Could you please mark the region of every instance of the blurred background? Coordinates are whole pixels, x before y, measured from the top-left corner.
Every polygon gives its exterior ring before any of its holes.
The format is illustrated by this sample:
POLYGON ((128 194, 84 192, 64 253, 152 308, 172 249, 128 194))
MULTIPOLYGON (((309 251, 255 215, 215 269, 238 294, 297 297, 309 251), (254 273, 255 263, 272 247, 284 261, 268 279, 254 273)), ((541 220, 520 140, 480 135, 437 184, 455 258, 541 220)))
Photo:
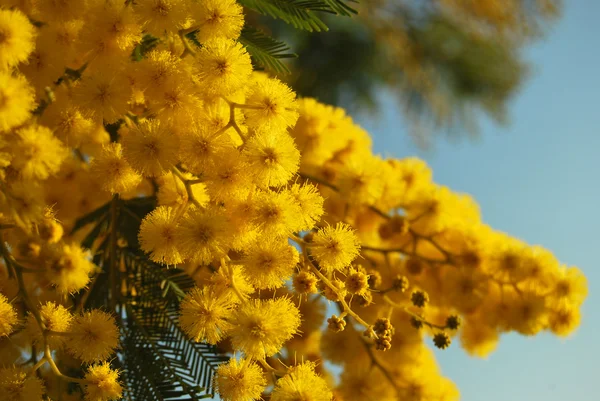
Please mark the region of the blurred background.
POLYGON ((574 0, 560 4, 554 0, 425 0, 421 1, 364 0, 354 5, 361 13, 352 18, 324 18, 331 31, 317 33, 301 32, 268 17, 258 20, 274 36, 285 40, 300 57, 287 63, 293 73, 284 77, 300 94, 348 108, 354 119, 372 133, 375 151, 386 156, 401 157, 417 155, 431 164, 436 182, 470 194, 479 202, 485 222, 532 244, 539 244, 553 251, 561 261, 580 267, 589 279, 589 296, 584 306, 582 325, 572 337, 563 340, 547 334, 529 338, 513 334, 505 335, 495 353, 485 360, 471 358, 457 346, 435 351, 444 373, 460 387, 463 401, 599 401, 598 383, 600 354, 600 277, 596 252, 600 247, 600 214, 597 209, 600 198, 600 137, 597 132, 600 126, 599 27, 600 3, 592 0, 574 0))
POLYGON ((457 346, 443 351, 435 350, 443 372, 460 387, 462 401, 599 401, 600 395, 598 388, 600 352, 600 271, 596 251, 600 249, 600 214, 597 208, 600 201, 600 99, 600 78, 598 72, 600 64, 600 28, 596 20, 600 10, 599 1, 575 0, 564 4, 561 18, 556 21, 545 38, 525 46, 521 59, 529 63, 530 74, 505 108, 509 123, 500 127, 492 118, 479 116, 480 128, 477 138, 437 136, 428 150, 422 150, 410 136, 410 121, 398 108, 394 89, 378 90, 374 98, 383 105, 378 116, 359 111, 354 118, 374 136, 374 148, 378 153, 396 157, 419 155, 433 167, 435 181, 457 190, 472 194, 479 203, 486 223, 532 244, 539 244, 553 251, 561 261, 580 267, 589 279, 589 296, 583 308, 582 325, 573 336, 564 340, 548 334, 528 338, 514 334, 505 335, 495 353, 485 360, 471 358, 457 346))

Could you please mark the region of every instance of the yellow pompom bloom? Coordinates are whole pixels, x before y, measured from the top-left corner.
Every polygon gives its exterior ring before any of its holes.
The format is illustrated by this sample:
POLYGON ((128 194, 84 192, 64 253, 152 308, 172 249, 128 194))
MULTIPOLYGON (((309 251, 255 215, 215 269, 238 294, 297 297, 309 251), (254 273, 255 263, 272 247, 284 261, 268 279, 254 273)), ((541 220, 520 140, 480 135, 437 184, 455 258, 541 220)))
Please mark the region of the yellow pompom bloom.
POLYGON ((260 399, 263 391, 267 385, 267 381, 260 366, 243 358, 239 360, 231 358, 228 363, 220 365, 217 369, 214 381, 218 392, 222 400, 229 401, 250 401, 260 399))
POLYGON ((19 172, 24 179, 45 179, 58 172, 62 163, 69 153, 60 140, 54 137, 51 130, 46 127, 35 125, 31 125, 17 131, 13 141, 11 143, 10 149, 11 153, 17 156, 13 158, 12 167, 19 172))
POLYGON ((192 209, 182 218, 177 230, 176 237, 181 254, 192 261, 201 264, 209 264, 213 259, 223 257, 227 252, 229 247, 230 237, 227 227, 227 221, 225 215, 214 209, 192 209))
POLYGON ((169 82, 185 78, 181 60, 178 56, 175 56, 166 50, 160 50, 154 49, 147 53, 142 61, 136 66, 135 73, 136 86, 143 90, 145 95, 151 98, 159 96, 163 93, 167 87, 169 82))
POLYGON ((277 298, 275 299, 261 300, 255 299, 242 304, 233 316, 234 326, 230 332, 232 345, 235 350, 243 351, 247 358, 262 359, 278 353, 286 341, 292 338, 297 331, 300 324, 300 314, 298 309, 288 298, 277 298))
POLYGON ((350 226, 344 223, 339 222, 335 226, 328 226, 319 230, 314 236, 309 248, 311 254, 316 260, 321 268, 327 271, 340 270, 348 266, 358 256, 360 248, 360 243, 354 232, 350 226))
POLYGON ((142 30, 133 8, 120 1, 94 1, 93 6, 89 8, 87 21, 81 33, 81 52, 92 60, 92 64, 99 69, 113 68, 122 64, 127 61, 133 49, 142 39, 142 30))
POLYGON ((301 211, 299 225, 295 227, 295 231, 299 232, 312 229, 321 218, 324 212, 323 206, 324 200, 319 191, 314 185, 307 183, 302 185, 295 183, 290 187, 289 192, 299 206, 301 211))
POLYGON ((200 109, 202 103, 192 85, 182 80, 167 80, 162 91, 155 96, 149 98, 149 106, 150 110, 156 113, 161 120, 171 123, 173 125, 177 124, 186 125, 192 121, 197 110, 200 109))
POLYGON ((562 267, 557 273, 557 278, 552 296, 559 301, 568 302, 576 306, 580 306, 587 296, 588 292, 587 283, 587 279, 579 269, 574 267, 568 268, 562 267))
POLYGON ((0 9, 0 70, 7 70, 26 60, 34 49, 35 45, 35 29, 27 17, 20 10, 10 10, 0 9))
POLYGON ((296 96, 294 92, 285 84, 274 78, 257 81, 253 86, 245 103, 252 107, 243 110, 246 117, 246 122, 249 127, 259 129, 264 128, 279 131, 284 131, 289 127, 293 127, 297 120, 299 115, 297 111, 296 96))
POLYGON ((0 368, 0 394, 2 394, 2 399, 9 401, 42 401, 44 392, 44 386, 42 381, 35 375, 30 374, 26 371, 17 367, 8 367, 4 368, 0 368))
POLYGON ((289 193, 286 191, 277 192, 271 191, 259 191, 254 196, 255 203, 254 216, 254 221, 260 228, 263 233, 275 237, 286 237, 290 235, 299 224, 300 216, 300 210, 289 193))
POLYGON ((200 28, 196 36, 202 44, 210 40, 219 38, 226 39, 238 39, 244 24, 243 9, 235 0, 204 0, 193 3, 193 16, 200 28))
POLYGON ((50 249, 48 257, 49 263, 49 267, 45 275, 46 279, 55 286, 58 291, 64 294, 70 294, 75 293, 86 287, 90 280, 90 274, 94 271, 95 266, 90 260, 89 252, 85 251, 76 244, 63 244, 50 249))
POLYGON ((144 176, 158 176, 162 175, 176 164, 178 160, 177 152, 179 148, 178 138, 163 124, 158 120, 146 120, 133 127, 122 137, 123 155, 133 168, 140 172, 144 176))
POLYGON ((305 362, 290 369, 286 375, 277 381, 271 396, 271 401, 295 401, 300 399, 304 400, 319 401, 330 401, 333 395, 326 382, 323 378, 316 374, 314 370, 315 366, 314 362, 305 362))
POLYGON ((108 362, 103 363, 90 366, 87 371, 84 378, 89 382, 85 384, 85 397, 86 401, 108 401, 119 400, 122 395, 122 388, 118 380, 119 374, 117 370, 112 370, 108 362))
POLYGON ((35 97, 33 88, 29 84, 26 79, 19 75, 15 76, 8 72, 0 71, 0 132, 4 132, 22 124, 30 118, 31 112, 35 106, 35 97))
POLYGON ((298 253, 295 248, 288 243, 287 239, 279 239, 265 235, 248 248, 245 256, 241 262, 244 266, 251 284, 258 289, 272 289, 281 287, 292 276, 294 268, 299 260, 298 253))
POLYGON ((232 300, 231 294, 225 293, 217 293, 212 286, 207 286, 203 288, 196 288, 189 292, 181 303, 179 321, 182 328, 185 333, 196 342, 207 342, 211 344, 217 344, 223 337, 227 335, 232 326, 230 322, 232 314, 232 309, 235 304, 232 300))
POLYGON ((107 313, 100 310, 92 310, 76 317, 70 328, 70 335, 66 343, 67 351, 85 363, 97 362, 109 358, 119 344, 119 332, 114 317, 107 313))
POLYGON ((139 0, 135 2, 134 8, 142 23, 146 32, 156 36, 162 36, 166 33, 173 32, 177 32, 186 22, 190 16, 189 3, 187 0, 139 0))
POLYGON ((570 304, 563 304, 558 306, 556 310, 551 310, 549 317, 549 327, 552 332, 553 333, 559 336, 564 337, 568 336, 574 332, 580 324, 581 318, 581 313, 577 304, 577 306, 570 304))
POLYGON ((196 63, 197 77, 202 90, 209 94, 229 96, 232 93, 242 88, 247 82, 252 71, 252 66, 250 57, 244 47, 239 43, 234 41, 223 39, 219 39, 208 42, 200 49, 196 55, 196 63))
POLYGON ((74 98, 81 107, 92 115, 98 120, 103 120, 107 123, 114 123, 126 113, 131 95, 131 90, 129 85, 123 74, 110 74, 106 72, 95 72, 94 74, 85 76, 80 79, 80 83, 75 89, 74 98))
POLYGON ((340 192, 349 202, 356 204, 364 204, 371 205, 381 198, 384 187, 384 183, 382 173, 382 166, 383 162, 377 157, 371 157, 359 154, 355 154, 344 162, 344 166, 340 169, 337 181, 340 192))
POLYGON ((257 185, 263 187, 276 187, 285 185, 298 170, 300 159, 300 153, 296 147, 292 138, 286 132, 269 131, 267 130, 258 132, 248 140, 244 149, 243 154, 249 164, 249 173, 253 175, 254 180, 257 185))
MULTIPOLYGON (((176 208, 184 205, 189 201, 187 191, 183 182, 171 172, 169 172, 156 180, 159 187, 157 195, 158 204, 162 206, 167 206, 176 208)), ((204 183, 195 183, 192 187, 192 193, 194 197, 202 207, 206 207, 210 199, 204 183)), ((198 179, 191 174, 187 173, 181 173, 185 180, 193 180, 198 179)))
POLYGON ((102 188, 106 191, 113 193, 124 193, 129 191, 138 186, 142 179, 141 175, 138 174, 123 157, 121 144, 117 143, 111 143, 104 146, 101 153, 97 157, 93 159, 90 165, 90 171, 92 175, 102 183, 102 188))
POLYGON ((0 337, 7 336, 11 334, 18 322, 18 317, 16 312, 12 305, 8 301, 8 300, 4 295, 0 293, 0 337))
POLYGON ((77 148, 91 136, 94 129, 94 122, 84 114, 78 106, 69 101, 62 101, 58 100, 48 106, 41 117, 44 124, 54 129, 54 135, 68 146, 77 148))
MULTIPOLYGON (((63 306, 52 302, 47 302, 39 308, 42 321, 47 329, 59 333, 68 333, 71 326, 73 318, 72 314, 63 306)), ((28 335, 36 345, 43 346, 44 342, 43 334, 36 320, 30 313, 27 317, 26 326, 25 328, 28 335)), ((48 344, 51 349, 58 349, 62 347, 66 341, 66 337, 62 336, 55 336, 49 335, 47 339, 48 344)))
POLYGON ((238 149, 230 148, 217 153, 214 159, 219 162, 215 164, 206 174, 207 179, 206 184, 211 198, 220 201, 242 200, 246 198, 254 188, 251 177, 247 172, 248 164, 241 158, 238 149))
POLYGON ((243 358, 239 360, 231 358, 227 364, 221 364, 217 369, 214 381, 218 393, 221 399, 225 401, 249 401, 261 399, 262 392, 266 387, 267 381, 260 366, 255 363, 243 358))
POLYGON ((138 237, 142 250, 150 254, 150 259, 158 263, 169 265, 175 265, 183 263, 183 259, 177 247, 176 237, 177 227, 177 213, 172 208, 165 206, 160 206, 148 214, 142 221, 138 237))
POLYGON ((205 125, 198 122, 193 122, 190 126, 186 127, 180 132, 181 144, 179 155, 181 160, 189 170, 198 175, 208 173, 217 162, 222 162, 216 157, 219 153, 234 147, 228 134, 222 130, 212 130, 205 125))

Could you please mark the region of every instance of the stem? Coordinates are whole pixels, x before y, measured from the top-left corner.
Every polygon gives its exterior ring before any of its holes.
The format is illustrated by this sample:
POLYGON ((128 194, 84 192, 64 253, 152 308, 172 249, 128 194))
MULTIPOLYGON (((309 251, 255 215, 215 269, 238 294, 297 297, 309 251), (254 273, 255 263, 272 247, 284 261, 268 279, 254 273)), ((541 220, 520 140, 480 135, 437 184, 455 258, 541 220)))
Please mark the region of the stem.
POLYGON ((49 364, 53 373, 58 377, 66 381, 73 382, 81 384, 89 384, 90 382, 89 380, 78 378, 71 377, 63 374, 59 369, 52 358, 51 351, 48 345, 46 345, 44 353, 46 360, 49 364))
POLYGON ((21 268, 21 266, 16 263, 10 254, 2 237, 0 237, 0 251, 7 267, 14 272, 17 279, 20 294, 25 304, 34 317, 40 328, 40 330, 45 331, 45 326, 39 312, 29 297, 26 288, 23 278, 23 274, 21 268))
POLYGON ((303 249, 303 253, 311 268, 314 272, 325 285, 338 296, 339 302, 343 308, 343 312, 354 318, 358 323, 368 328, 371 326, 371 325, 361 318, 358 314, 353 311, 347 303, 342 295, 339 291, 327 277, 323 274, 320 271, 312 262, 308 256, 306 251, 306 247, 300 244, 303 249))
POLYGON ((227 269, 227 271, 231 281, 231 288, 236 295, 240 300, 241 302, 245 302, 247 300, 239 290, 235 284, 234 276, 234 272, 232 267, 231 264, 226 264, 226 263, 223 257, 221 260, 221 265, 223 269, 227 269))
POLYGON ((31 375, 37 371, 40 367, 44 365, 47 361, 45 357, 43 357, 34 365, 32 369, 29 373, 31 375))
POLYGON ((361 250, 376 252, 382 253, 386 255, 390 253, 399 253, 408 256, 418 258, 426 262, 433 264, 442 264, 447 263, 447 260, 440 260, 428 258, 420 255, 414 252, 407 251, 401 248, 394 248, 386 249, 369 246, 365 245, 361 245, 361 250))
POLYGON ((191 203, 195 206, 199 208, 201 207, 200 203, 196 200, 193 194, 192 187, 192 183, 191 185, 190 180, 185 179, 179 170, 175 167, 172 170, 173 174, 183 183, 188 197, 188 201, 193 202, 191 203))
POLYGON ((111 220, 110 227, 111 227, 110 238, 109 273, 110 289, 110 297, 109 301, 111 310, 116 310, 117 300, 119 289, 117 279, 117 262, 116 258, 117 248, 117 235, 118 237, 117 223, 118 207, 119 197, 116 193, 113 197, 111 204, 111 220))
POLYGON ((364 346, 371 360, 373 366, 377 367, 383 373, 386 378, 394 388, 399 396, 400 393, 400 389, 393 377, 390 373, 378 360, 372 350, 370 345, 363 339, 361 339, 364 346))
POLYGON ((391 306, 395 308, 399 309, 418 320, 432 329, 436 329, 443 330, 447 328, 444 326, 434 324, 428 321, 419 315, 411 311, 406 307, 398 304, 391 300, 388 296, 384 294, 383 297, 386 302, 391 306))

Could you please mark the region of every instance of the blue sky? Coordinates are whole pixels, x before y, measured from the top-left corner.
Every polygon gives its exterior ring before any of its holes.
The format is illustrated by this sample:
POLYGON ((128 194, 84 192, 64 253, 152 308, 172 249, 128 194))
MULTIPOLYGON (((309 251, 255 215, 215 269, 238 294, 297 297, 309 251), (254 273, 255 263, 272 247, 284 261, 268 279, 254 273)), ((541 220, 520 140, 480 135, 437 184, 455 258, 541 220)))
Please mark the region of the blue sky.
POLYGON ((473 195, 479 202, 485 223, 534 244, 539 244, 552 250, 562 262, 580 267, 588 277, 590 294, 583 308, 583 322, 576 334, 565 340, 546 334, 528 338, 511 334, 503 337, 497 351, 485 360, 471 358, 457 346, 436 353, 444 373, 460 386, 463 401, 599 401, 600 395, 598 388, 600 355, 600 255, 595 255, 600 248, 600 213, 597 208, 600 198, 600 52, 599 1, 573 0, 566 3, 563 16, 546 38, 527 49, 526 56, 535 66, 531 76, 511 105, 511 124, 502 128, 484 120, 479 139, 456 141, 437 140, 434 150, 425 152, 416 148, 409 138, 403 122, 391 100, 382 95, 387 104, 377 121, 356 115, 356 120, 373 134, 375 152, 396 157, 419 155, 432 166, 436 182, 473 195))

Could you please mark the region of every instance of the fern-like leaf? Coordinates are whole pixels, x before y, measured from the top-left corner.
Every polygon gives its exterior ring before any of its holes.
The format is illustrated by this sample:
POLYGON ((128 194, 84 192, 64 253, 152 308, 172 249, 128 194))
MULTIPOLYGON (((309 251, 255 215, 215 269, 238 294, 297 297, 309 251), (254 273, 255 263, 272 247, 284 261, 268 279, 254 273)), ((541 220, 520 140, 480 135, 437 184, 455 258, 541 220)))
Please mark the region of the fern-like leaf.
POLYGON ((254 64, 258 67, 264 69, 268 69, 276 73, 288 73, 290 72, 287 66, 280 59, 297 57, 297 55, 289 52, 290 48, 283 42, 278 41, 255 28, 246 26, 242 32, 239 41, 244 45, 251 56, 254 64))
POLYGON ((331 1, 321 0, 239 0, 239 3, 246 7, 256 11, 264 15, 268 15, 274 18, 282 20, 298 29, 303 29, 309 31, 327 31, 328 27, 314 12, 320 12, 335 13, 328 3, 331 1))

